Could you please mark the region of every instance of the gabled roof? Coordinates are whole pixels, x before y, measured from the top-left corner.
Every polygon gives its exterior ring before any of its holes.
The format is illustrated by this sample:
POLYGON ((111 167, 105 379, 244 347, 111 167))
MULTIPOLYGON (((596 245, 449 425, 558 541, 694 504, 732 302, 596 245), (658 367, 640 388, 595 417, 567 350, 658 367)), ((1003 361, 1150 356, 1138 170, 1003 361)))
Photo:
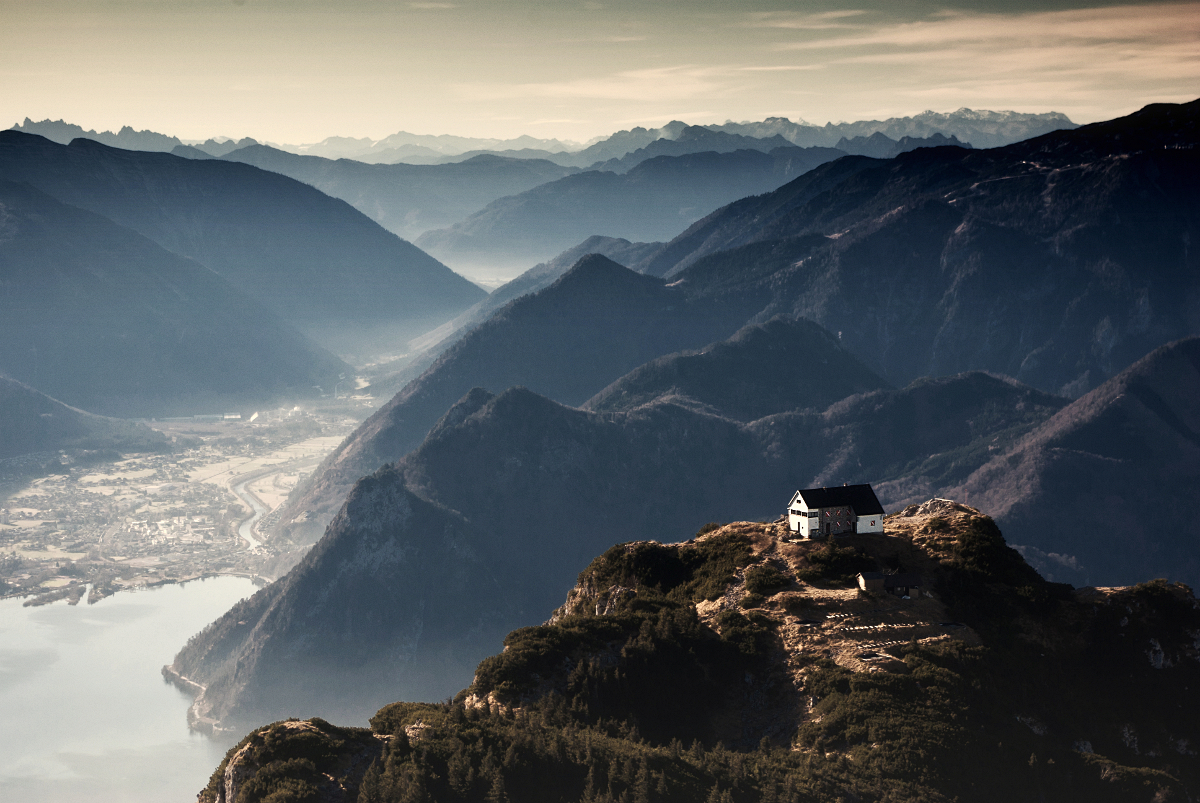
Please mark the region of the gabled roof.
POLYGON ((870 484, 838 486, 827 488, 799 490, 798 494, 810 509, 848 506, 852 507, 858 516, 883 515, 884 511, 870 484))

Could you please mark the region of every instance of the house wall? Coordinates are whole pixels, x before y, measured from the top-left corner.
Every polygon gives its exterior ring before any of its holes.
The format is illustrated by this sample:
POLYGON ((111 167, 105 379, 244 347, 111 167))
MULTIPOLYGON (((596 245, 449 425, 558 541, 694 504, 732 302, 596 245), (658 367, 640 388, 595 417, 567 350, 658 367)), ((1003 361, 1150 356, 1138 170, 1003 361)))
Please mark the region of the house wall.
POLYGON ((883 514, 876 514, 868 516, 860 516, 857 520, 857 533, 881 533, 884 531, 883 524, 883 514))
POLYGON ((822 536, 829 535, 840 535, 854 531, 854 513, 849 507, 837 507, 835 508, 825 508, 818 511, 819 515, 815 520, 822 536))
POLYGON ((810 537, 810 531, 809 524, 818 520, 808 518, 807 512, 801 504, 792 506, 788 511, 789 529, 806 538, 810 537))
POLYGON ((860 588, 865 591, 875 593, 883 593, 885 590, 885 582, 883 578, 869 579, 859 576, 858 580, 860 588))

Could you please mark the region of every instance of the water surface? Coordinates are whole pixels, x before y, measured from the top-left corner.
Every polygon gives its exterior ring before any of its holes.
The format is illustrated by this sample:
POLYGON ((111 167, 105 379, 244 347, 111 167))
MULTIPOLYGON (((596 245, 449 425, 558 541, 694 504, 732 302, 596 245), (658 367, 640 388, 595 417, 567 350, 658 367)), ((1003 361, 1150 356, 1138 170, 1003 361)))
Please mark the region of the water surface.
POLYGON ((18 598, 0 601, 0 800, 28 803, 57 802, 160 803, 193 801, 229 747, 239 739, 235 736, 217 741, 188 731, 185 716, 191 698, 162 679, 161 671, 188 638, 256 589, 247 578, 219 577, 178 585, 121 592, 94 605, 69 606, 65 601, 27 609, 18 598))

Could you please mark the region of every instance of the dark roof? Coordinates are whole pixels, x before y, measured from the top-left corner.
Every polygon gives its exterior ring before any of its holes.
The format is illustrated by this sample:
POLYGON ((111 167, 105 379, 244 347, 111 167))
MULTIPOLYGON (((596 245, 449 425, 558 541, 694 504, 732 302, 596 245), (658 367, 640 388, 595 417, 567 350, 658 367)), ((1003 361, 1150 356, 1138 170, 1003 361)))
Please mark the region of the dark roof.
POLYGON ((799 494, 810 509, 848 506, 852 507, 858 516, 875 515, 883 515, 884 511, 870 484, 838 486, 827 488, 800 490, 799 494))

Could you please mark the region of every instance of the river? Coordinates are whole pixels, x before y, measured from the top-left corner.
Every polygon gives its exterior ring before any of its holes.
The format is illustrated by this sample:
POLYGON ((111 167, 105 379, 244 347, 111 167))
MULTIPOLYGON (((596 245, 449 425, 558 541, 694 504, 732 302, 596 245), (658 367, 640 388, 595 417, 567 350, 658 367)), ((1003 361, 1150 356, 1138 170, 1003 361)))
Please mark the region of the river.
POLYGON ((120 592, 93 605, 70 606, 64 601, 41 607, 24 608, 20 599, 0 600, 0 791, 2 800, 28 802, 162 803, 192 801, 238 736, 217 740, 188 731, 185 715, 191 698, 163 679, 160 670, 190 637, 256 589, 247 578, 219 577, 177 585, 120 592))
POLYGON ((251 517, 241 522, 238 528, 239 535, 246 541, 249 548, 253 549, 260 546, 261 542, 257 540, 253 534, 254 525, 265 515, 269 512, 267 508, 261 504, 255 495, 247 489, 247 485, 250 480, 245 480, 232 486, 232 491, 246 504, 251 507, 253 512, 251 517))

